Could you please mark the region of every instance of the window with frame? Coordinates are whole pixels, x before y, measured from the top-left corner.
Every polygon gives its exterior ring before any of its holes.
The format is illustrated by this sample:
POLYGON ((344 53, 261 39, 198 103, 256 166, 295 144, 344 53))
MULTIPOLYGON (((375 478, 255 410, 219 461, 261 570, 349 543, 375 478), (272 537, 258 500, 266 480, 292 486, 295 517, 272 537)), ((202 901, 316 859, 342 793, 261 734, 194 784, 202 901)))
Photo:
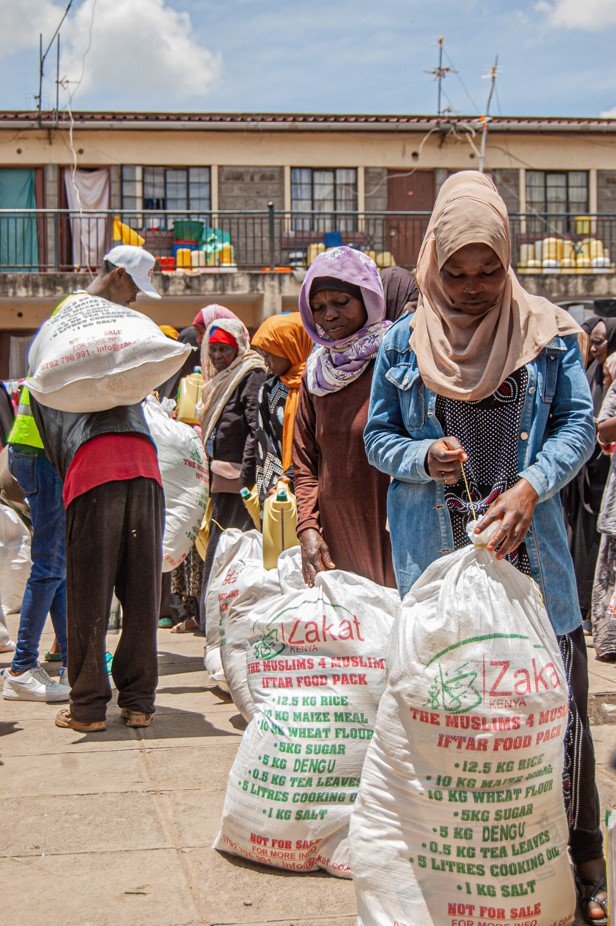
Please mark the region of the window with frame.
POLYGON ((540 213, 537 217, 529 219, 528 231, 538 233, 545 232, 563 234, 575 233, 575 216, 587 213, 589 206, 588 171, 544 171, 526 170, 526 194, 527 212, 532 213, 540 213))
POLYGON ((192 212, 191 218, 207 221, 211 207, 211 175, 209 167, 156 167, 132 165, 123 165, 121 172, 121 191, 122 211, 129 220, 131 213, 138 214, 145 213, 139 223, 141 228, 155 228, 172 227, 174 220, 186 218, 186 212, 192 212))
POLYGON ((294 231, 315 232, 321 235, 329 231, 351 232, 356 230, 357 192, 357 170, 353 168, 291 168, 291 185, 292 227, 294 231), (306 213, 317 213, 312 215, 306 213))

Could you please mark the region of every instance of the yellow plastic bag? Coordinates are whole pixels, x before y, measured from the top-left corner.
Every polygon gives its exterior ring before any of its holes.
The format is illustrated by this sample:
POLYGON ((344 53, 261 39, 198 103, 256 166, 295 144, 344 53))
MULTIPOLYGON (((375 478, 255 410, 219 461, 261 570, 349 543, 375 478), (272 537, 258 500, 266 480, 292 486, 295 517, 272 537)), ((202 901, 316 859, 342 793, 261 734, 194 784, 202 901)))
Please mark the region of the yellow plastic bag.
POLYGON ((209 541, 212 517, 212 497, 210 494, 200 529, 195 540, 195 546, 201 559, 205 561, 209 541))
POLYGON ((128 245, 141 246, 145 243, 145 239, 137 232, 121 221, 119 217, 115 215, 113 225, 113 241, 128 245))

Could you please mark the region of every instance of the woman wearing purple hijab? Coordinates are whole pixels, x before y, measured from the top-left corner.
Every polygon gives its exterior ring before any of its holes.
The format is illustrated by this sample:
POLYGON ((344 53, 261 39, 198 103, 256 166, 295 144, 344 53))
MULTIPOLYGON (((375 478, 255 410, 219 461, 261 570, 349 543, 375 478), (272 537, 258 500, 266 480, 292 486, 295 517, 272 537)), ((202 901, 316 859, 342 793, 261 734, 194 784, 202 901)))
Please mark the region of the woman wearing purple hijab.
POLYGON ((317 345, 307 361, 296 419, 293 458, 303 576, 310 587, 318 571, 338 568, 358 574, 384 586, 395 587, 390 542, 386 527, 386 501, 389 479, 368 464, 363 441, 363 431, 366 424, 374 363, 381 340, 388 326, 382 285, 376 265, 367 255, 348 247, 339 247, 318 255, 308 270, 300 294, 300 312, 305 329, 317 345))

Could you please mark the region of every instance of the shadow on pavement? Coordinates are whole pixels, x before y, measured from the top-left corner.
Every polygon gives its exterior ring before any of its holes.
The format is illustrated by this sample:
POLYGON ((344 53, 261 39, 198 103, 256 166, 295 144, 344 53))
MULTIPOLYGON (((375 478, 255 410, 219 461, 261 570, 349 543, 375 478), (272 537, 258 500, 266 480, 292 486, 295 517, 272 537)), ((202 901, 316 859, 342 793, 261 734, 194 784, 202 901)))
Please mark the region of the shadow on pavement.
POLYGON ((107 715, 107 729, 103 732, 84 734, 77 733, 78 739, 73 740, 72 745, 102 741, 125 741, 136 738, 149 742, 173 739, 227 737, 236 738, 237 734, 227 729, 218 728, 207 720, 203 713, 184 710, 167 709, 156 714, 150 727, 134 729, 129 728, 122 722, 117 708, 111 705, 107 715))

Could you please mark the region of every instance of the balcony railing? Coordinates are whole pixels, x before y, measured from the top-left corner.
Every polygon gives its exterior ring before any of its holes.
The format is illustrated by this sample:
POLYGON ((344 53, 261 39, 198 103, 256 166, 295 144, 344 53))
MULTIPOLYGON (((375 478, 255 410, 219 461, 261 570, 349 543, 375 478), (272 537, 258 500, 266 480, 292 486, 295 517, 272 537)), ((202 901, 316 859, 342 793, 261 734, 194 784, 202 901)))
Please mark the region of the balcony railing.
MULTIPOLYGON (((369 252, 381 267, 394 263, 413 269, 431 214, 426 212, 281 212, 270 206, 261 210, 190 212, 69 211, 64 209, 0 210, 0 272, 67 272, 98 268, 106 251, 118 243, 141 244, 158 258, 161 270, 199 271, 268 270, 276 268, 305 266, 322 248, 341 242, 369 252)), ((512 263, 520 273, 613 273, 616 254, 616 212, 581 216, 567 213, 511 214, 512 263)))

